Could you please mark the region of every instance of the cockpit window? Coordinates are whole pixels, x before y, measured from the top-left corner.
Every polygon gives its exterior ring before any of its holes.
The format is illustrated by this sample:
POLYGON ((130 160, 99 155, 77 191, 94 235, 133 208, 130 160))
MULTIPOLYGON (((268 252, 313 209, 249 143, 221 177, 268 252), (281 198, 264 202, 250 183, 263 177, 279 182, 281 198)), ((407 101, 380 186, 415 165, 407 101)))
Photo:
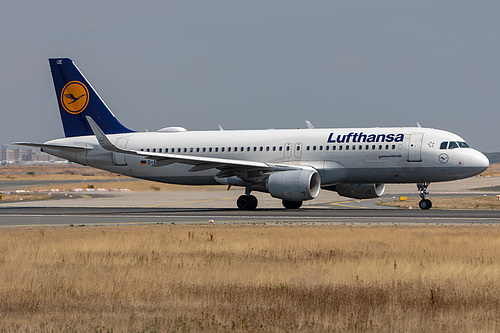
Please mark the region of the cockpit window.
POLYGON ((447 149, 464 148, 470 148, 470 146, 465 142, 460 142, 450 141, 451 142, 444 141, 446 142, 442 142, 440 146, 440 149, 447 149))

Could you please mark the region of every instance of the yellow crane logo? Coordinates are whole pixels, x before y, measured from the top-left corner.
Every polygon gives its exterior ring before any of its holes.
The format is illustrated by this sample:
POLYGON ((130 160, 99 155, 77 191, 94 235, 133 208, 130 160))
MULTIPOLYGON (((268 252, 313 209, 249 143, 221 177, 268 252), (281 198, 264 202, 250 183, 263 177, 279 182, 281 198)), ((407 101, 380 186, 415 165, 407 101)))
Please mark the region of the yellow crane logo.
POLYGON ((82 112, 87 106, 89 101, 89 96, 87 87, 82 83, 78 81, 71 81, 66 84, 62 90, 60 99, 62 105, 67 112, 73 114, 78 114, 82 112))

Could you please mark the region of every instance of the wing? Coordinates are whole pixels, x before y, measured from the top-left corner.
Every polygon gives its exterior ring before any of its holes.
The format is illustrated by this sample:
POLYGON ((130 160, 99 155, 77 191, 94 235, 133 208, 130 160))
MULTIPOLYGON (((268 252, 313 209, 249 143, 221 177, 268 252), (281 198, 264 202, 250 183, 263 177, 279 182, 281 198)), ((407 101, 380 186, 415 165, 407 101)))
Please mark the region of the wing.
POLYGON ((245 181, 259 181, 266 178, 270 172, 292 170, 304 168, 300 166, 268 163, 255 161, 228 159, 188 155, 163 153, 146 152, 119 148, 112 143, 91 117, 87 116, 86 117, 101 147, 109 151, 126 154, 140 156, 150 159, 157 160, 153 167, 158 167, 178 163, 193 165, 189 172, 195 172, 214 168, 220 170, 216 177, 227 177, 236 176, 245 181))

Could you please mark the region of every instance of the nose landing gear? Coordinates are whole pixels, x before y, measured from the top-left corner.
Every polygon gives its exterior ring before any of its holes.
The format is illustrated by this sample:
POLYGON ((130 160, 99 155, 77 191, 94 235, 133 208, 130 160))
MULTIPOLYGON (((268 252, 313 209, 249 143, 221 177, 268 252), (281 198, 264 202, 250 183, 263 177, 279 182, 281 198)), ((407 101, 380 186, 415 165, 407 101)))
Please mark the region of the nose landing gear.
POLYGON ((427 189, 430 183, 429 182, 425 182, 423 183, 417 183, 417 187, 419 191, 419 194, 422 199, 419 203, 419 207, 423 210, 429 210, 432 206, 432 202, 424 197, 428 194, 427 189))

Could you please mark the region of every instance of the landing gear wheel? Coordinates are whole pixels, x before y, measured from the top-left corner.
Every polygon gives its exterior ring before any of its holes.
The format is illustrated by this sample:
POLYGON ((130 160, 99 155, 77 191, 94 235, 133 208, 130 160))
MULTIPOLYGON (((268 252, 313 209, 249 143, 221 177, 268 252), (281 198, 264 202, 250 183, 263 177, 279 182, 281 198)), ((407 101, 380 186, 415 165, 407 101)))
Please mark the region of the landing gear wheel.
POLYGON ((419 203, 419 207, 423 210, 428 210, 432 207, 432 203, 430 200, 426 199, 426 195, 430 193, 427 192, 427 189, 430 183, 428 182, 425 182, 421 183, 417 183, 417 187, 419 191, 419 194, 422 199, 419 203))
POLYGON ((252 200, 252 203, 251 210, 255 210, 256 209, 258 205, 258 202, 257 198, 253 195, 249 195, 251 200, 252 200))
POLYGON ((429 210, 432 206, 432 202, 430 200, 426 199, 422 199, 419 203, 419 207, 423 210, 429 210))
POLYGON ((294 201, 282 200, 282 202, 283 206, 287 209, 299 209, 302 205, 302 201, 294 201))
POLYGON ((237 200, 237 205, 240 210, 255 210, 258 204, 258 201, 256 197, 252 195, 241 195, 237 200))

